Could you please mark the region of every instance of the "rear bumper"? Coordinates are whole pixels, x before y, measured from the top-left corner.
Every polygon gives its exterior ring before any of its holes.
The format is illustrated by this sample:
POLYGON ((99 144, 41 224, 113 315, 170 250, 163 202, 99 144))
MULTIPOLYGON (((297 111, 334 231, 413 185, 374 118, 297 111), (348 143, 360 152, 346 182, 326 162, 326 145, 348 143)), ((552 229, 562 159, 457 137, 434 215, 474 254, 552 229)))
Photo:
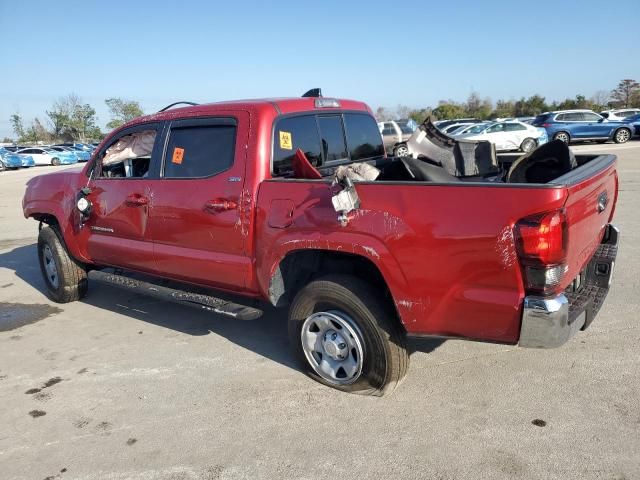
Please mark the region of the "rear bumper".
POLYGON ((565 343, 579 330, 583 330, 588 327, 597 314, 605 299, 610 286, 614 265, 617 253, 619 230, 612 225, 608 225, 602 242, 581 275, 583 283, 577 291, 567 291, 555 297, 543 297, 529 296, 525 297, 520 336, 519 346, 530 348, 552 348, 561 346, 565 343))

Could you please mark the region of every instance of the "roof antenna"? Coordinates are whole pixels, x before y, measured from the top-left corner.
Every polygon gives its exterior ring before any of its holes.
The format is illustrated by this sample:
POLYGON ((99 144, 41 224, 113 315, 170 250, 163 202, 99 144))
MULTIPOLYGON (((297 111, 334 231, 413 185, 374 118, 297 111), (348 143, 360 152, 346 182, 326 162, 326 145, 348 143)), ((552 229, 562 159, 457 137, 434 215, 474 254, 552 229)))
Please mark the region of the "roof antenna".
POLYGON ((318 98, 322 97, 322 93, 321 88, 314 88, 309 90, 301 96, 304 98, 318 98))

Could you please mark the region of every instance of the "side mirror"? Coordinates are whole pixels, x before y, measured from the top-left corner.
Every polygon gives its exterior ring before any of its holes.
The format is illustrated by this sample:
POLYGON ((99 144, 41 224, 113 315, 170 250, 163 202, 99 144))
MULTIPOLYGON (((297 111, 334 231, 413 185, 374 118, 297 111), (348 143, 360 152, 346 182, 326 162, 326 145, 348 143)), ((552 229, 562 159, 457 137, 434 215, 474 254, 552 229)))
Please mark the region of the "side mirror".
POLYGON ((602 123, 603 122, 607 119, 604 118, 600 118, 598 121, 598 123, 602 123))

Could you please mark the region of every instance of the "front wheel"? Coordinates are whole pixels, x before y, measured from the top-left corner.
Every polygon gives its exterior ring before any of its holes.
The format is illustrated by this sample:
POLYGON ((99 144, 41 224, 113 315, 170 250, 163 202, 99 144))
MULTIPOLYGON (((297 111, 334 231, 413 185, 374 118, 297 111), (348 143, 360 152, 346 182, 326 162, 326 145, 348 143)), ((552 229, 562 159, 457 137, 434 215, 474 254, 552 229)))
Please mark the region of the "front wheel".
POLYGON ((307 374, 319 382, 342 391, 370 395, 382 395, 392 391, 404 377, 408 368, 409 357, 405 342, 405 336, 397 320, 395 310, 385 302, 374 288, 358 279, 348 275, 331 275, 312 281, 299 292, 292 303, 289 314, 289 337, 293 351, 307 374))
POLYGON ((55 231, 50 227, 45 227, 40 230, 38 241, 38 253, 41 270, 47 289, 48 296, 57 303, 66 303, 78 300, 84 297, 87 291, 87 276, 85 268, 71 257, 55 231))
POLYGON ((620 128, 615 132, 614 137, 614 141, 619 144, 622 143, 626 143, 631 137, 631 133, 629 129, 625 128, 620 128))
POLYGON ((409 156, 409 151, 407 145, 403 143, 404 144, 397 145, 394 149, 392 154, 396 157, 405 157, 409 156))
POLYGON ((532 138, 526 138, 522 143, 520 147, 521 151, 525 153, 529 153, 530 152, 536 148, 537 144, 536 140, 532 138))

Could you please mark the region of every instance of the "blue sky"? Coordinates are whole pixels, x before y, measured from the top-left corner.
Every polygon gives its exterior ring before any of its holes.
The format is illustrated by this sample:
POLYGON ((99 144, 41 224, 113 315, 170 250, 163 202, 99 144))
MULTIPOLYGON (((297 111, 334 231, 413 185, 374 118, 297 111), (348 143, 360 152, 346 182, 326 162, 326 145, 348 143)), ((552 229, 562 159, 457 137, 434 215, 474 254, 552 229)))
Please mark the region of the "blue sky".
POLYGON ((471 91, 493 98, 517 98, 538 93, 551 100, 613 88, 622 77, 640 80, 640 55, 636 49, 640 8, 624 8, 624 12, 603 0, 564 1, 556 0, 378 2, 374 1, 261 2, 245 1, 58 1, 0 0, 0 53, 3 77, 0 83, 0 136, 11 135, 8 116, 17 111, 28 121, 43 114, 59 96, 75 93, 96 108, 101 126, 110 120, 103 99, 117 96, 140 101, 145 111, 152 111, 182 98, 199 102, 270 96, 298 96, 311 87, 321 86, 325 95, 361 99, 374 107, 403 104, 413 107, 436 105, 439 99, 465 100, 471 91))

